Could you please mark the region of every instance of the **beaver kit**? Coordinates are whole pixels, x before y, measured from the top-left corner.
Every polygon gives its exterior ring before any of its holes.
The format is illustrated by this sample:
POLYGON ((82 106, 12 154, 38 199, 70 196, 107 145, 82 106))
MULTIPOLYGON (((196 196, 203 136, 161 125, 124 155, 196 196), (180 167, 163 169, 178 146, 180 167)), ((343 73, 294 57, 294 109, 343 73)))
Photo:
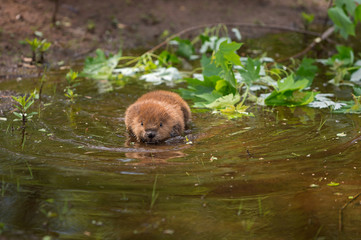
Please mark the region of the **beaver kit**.
POLYGON ((178 94, 167 91, 159 90, 157 91, 149 92, 140 97, 137 101, 128 107, 125 114, 125 122, 127 130, 130 136, 134 138, 139 142, 154 143, 160 142, 172 137, 173 137, 183 134, 185 128, 187 127, 191 120, 191 112, 188 105, 178 94))

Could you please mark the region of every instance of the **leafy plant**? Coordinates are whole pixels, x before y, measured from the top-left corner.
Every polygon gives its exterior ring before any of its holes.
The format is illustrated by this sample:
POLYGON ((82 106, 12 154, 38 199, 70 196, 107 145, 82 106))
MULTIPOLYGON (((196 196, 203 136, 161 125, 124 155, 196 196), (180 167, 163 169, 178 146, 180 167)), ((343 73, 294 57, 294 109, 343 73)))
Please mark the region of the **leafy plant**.
POLYGON ((347 39, 349 35, 355 36, 355 29, 358 22, 361 22, 361 0, 336 0, 334 6, 328 10, 328 15, 335 25, 335 30, 339 32, 341 36, 347 39))
POLYGON ((75 93, 75 86, 76 88, 79 84, 78 79, 77 80, 79 73, 72 70, 70 70, 66 75, 66 79, 68 84, 64 90, 65 94, 64 94, 68 99, 69 97, 70 102, 74 102, 76 97, 79 95, 75 93))
POLYGON ((40 56, 39 63, 44 63, 45 60, 44 57, 45 52, 50 48, 51 45, 52 44, 45 39, 44 39, 41 41, 36 38, 35 38, 32 40, 26 39, 26 41, 29 45, 31 49, 32 53, 32 62, 35 63, 37 62, 37 55, 39 52, 40 56))
POLYGON ((176 37, 172 40, 176 42, 177 42, 178 46, 177 52, 176 50, 177 55, 184 57, 188 59, 192 58, 191 57, 195 52, 195 50, 190 40, 186 39, 182 39, 178 37, 176 37))
POLYGON ((351 73, 351 71, 355 70, 359 68, 359 66, 354 66, 355 59, 354 54, 352 48, 340 45, 335 47, 337 48, 338 53, 329 58, 326 62, 326 64, 330 66, 330 74, 334 76, 334 77, 330 82, 336 85, 338 85, 350 79, 351 73))
POLYGON ((75 102, 75 98, 78 97, 78 94, 75 93, 74 90, 73 90, 70 88, 66 88, 64 96, 65 95, 68 99, 69 97, 70 102, 74 103, 75 102))
POLYGON ((301 14, 303 21, 304 26, 306 30, 308 29, 310 25, 314 20, 314 14, 308 14, 304 12, 301 13, 301 14))
POLYGON ((46 41, 46 39, 45 39, 41 41, 41 44, 39 48, 40 54, 40 63, 44 63, 45 62, 44 55, 47 50, 48 52, 49 47, 50 49, 51 43, 46 41))
POLYGON ((120 50, 116 55, 111 55, 107 58, 105 54, 101 49, 97 49, 96 52, 96 56, 94 57, 90 57, 86 58, 84 65, 83 71, 79 74, 80 76, 90 78, 90 79, 101 80, 108 79, 112 78, 112 73, 113 71, 116 67, 120 59, 122 54, 120 50))
POLYGON ((29 108, 31 107, 34 102, 35 93, 33 93, 29 95, 19 96, 13 96, 11 97, 15 100, 15 104, 14 107, 18 110, 12 113, 16 116, 16 120, 15 118, 14 121, 21 121, 24 128, 27 121, 31 120, 32 117, 38 113, 36 112, 34 112, 28 113, 29 108))
POLYGON ((287 77, 278 81, 276 89, 265 99, 265 104, 269 106, 285 106, 292 107, 297 106, 306 105, 312 102, 314 99, 314 97, 319 93, 311 91, 301 91, 308 86, 309 80, 306 79, 295 81, 293 73, 287 77))
POLYGON ((341 101, 346 104, 340 109, 333 112, 337 113, 346 113, 361 114, 361 87, 356 87, 357 86, 353 87, 353 89, 354 93, 352 95, 353 100, 349 101, 341 101))

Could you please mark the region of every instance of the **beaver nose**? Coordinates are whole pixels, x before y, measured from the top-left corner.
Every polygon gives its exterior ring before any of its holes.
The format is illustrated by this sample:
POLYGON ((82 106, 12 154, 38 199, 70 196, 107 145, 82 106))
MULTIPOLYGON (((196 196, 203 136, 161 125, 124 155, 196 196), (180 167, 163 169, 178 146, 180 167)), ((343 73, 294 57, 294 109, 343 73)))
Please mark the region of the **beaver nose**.
POLYGON ((156 135, 156 132, 151 130, 147 130, 149 131, 146 131, 146 135, 147 135, 149 139, 153 139, 156 135))

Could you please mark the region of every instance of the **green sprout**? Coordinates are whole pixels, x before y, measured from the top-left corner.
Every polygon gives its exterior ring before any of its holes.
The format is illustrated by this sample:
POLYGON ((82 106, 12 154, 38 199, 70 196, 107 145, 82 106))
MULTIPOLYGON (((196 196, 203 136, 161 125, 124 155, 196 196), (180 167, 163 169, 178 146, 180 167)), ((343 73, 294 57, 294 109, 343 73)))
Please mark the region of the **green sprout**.
POLYGON ((315 17, 314 14, 308 14, 304 12, 302 12, 301 14, 303 21, 304 27, 307 31, 308 30, 310 25, 314 20, 315 17))
POLYGON ((36 112, 34 112, 28 113, 28 109, 31 107, 34 102, 35 94, 35 92, 27 96, 27 95, 15 97, 16 96, 12 96, 12 97, 16 102, 17 103, 13 106, 18 110, 12 113, 17 117, 14 121, 22 121, 22 124, 24 128, 26 123, 26 122, 30 120, 31 120, 32 117, 38 113, 36 112))
POLYGON ((44 57, 45 52, 48 51, 49 47, 50 49, 51 43, 46 41, 46 39, 45 39, 41 41, 41 44, 39 48, 40 54, 40 63, 44 63, 45 62, 44 57))
POLYGON ((35 38, 32 40, 26 39, 26 41, 30 46, 32 53, 32 62, 35 63, 37 62, 37 55, 39 52, 40 56, 39 63, 44 63, 44 55, 46 51, 50 48, 51 45, 52 44, 45 39, 44 38, 41 42, 39 39, 35 38))
POLYGON ((75 93, 75 87, 79 85, 77 78, 79 74, 76 72, 72 70, 71 70, 66 74, 66 78, 68 85, 64 90, 65 94, 64 95, 69 98, 70 102, 74 102, 74 99, 79 95, 75 93))
POLYGON ((68 83, 68 86, 75 87, 79 84, 75 83, 77 82, 77 78, 79 74, 71 69, 70 70, 66 75, 66 79, 68 83))
POLYGON ((73 92, 76 91, 71 89, 72 88, 66 88, 66 91, 64 95, 69 98, 70 102, 74 103, 75 102, 74 99, 79 95, 73 92))
POLYGON ((36 53, 38 48, 40 47, 41 43, 37 38, 35 38, 32 40, 26 39, 26 41, 30 46, 32 53, 32 62, 36 63, 36 53))

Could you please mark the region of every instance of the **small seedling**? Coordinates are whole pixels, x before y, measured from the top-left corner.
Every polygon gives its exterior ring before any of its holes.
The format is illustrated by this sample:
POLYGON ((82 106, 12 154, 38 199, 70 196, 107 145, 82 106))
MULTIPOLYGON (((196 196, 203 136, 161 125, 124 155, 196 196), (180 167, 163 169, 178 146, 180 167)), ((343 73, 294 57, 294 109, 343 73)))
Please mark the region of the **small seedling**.
POLYGON ((37 38, 35 38, 32 40, 26 39, 26 42, 30 45, 32 53, 32 62, 35 63, 36 61, 36 53, 38 48, 40 47, 41 43, 37 38))
POLYGON ((304 27, 307 31, 308 30, 310 25, 314 20, 314 14, 308 14, 304 12, 301 13, 302 16, 304 27))
POLYGON ((74 99, 79 95, 75 93, 75 87, 79 85, 78 80, 77 82, 78 72, 71 70, 66 74, 66 78, 68 85, 64 90, 65 94, 64 95, 69 98, 70 102, 74 102, 74 99))
POLYGON ((64 95, 69 98, 70 102, 74 103, 76 101, 74 101, 77 96, 78 98, 78 94, 74 93, 74 91, 70 88, 66 88, 66 91, 64 95))
POLYGON ((27 95, 15 97, 16 96, 12 96, 12 97, 16 102, 16 104, 14 106, 18 111, 13 112, 17 118, 13 120, 16 121, 22 121, 22 124, 24 128, 26 123, 29 119, 30 121, 32 117, 38 113, 36 112, 34 112, 28 113, 28 110, 33 103, 34 103, 35 93, 35 92, 27 96, 27 95))
POLYGON ((43 63, 45 62, 44 55, 47 50, 48 52, 49 47, 50 49, 51 43, 46 41, 46 39, 45 39, 41 41, 41 46, 39 47, 40 57, 39 63, 43 63))
POLYGON ((76 72, 71 69, 70 70, 66 75, 66 79, 68 83, 68 86, 73 87, 79 86, 78 85, 77 80, 78 74, 79 76, 78 72, 76 72))
POLYGON ((95 24, 93 20, 89 20, 87 24, 87 31, 91 33, 94 33, 95 29, 95 24))
POLYGON ((40 54, 40 58, 38 61, 38 63, 43 63, 45 62, 44 55, 46 51, 50 48, 51 45, 52 44, 45 39, 44 39, 41 41, 36 38, 35 38, 32 40, 26 39, 26 42, 30 45, 32 53, 32 62, 35 63, 37 62, 37 57, 38 53, 40 54))

